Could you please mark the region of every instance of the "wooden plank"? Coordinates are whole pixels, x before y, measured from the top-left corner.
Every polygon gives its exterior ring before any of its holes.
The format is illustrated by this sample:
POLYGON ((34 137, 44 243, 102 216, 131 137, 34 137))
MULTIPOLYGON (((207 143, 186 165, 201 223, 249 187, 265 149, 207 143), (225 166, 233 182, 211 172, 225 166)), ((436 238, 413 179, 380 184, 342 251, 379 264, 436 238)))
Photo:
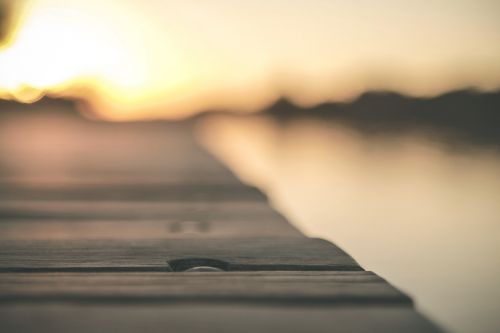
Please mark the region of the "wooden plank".
POLYGON ((114 220, 133 220, 137 221, 154 219, 195 220, 202 219, 217 220, 221 219, 245 221, 251 224, 260 219, 269 220, 283 220, 282 216, 272 209, 267 202, 257 200, 233 201, 148 201, 82 201, 66 200, 62 201, 14 200, 2 200, 0 204, 0 222, 16 220, 47 220, 62 219, 66 220, 79 219, 87 220, 91 219, 114 220))
POLYGON ((182 238, 271 237, 304 237, 301 233, 287 222, 285 218, 273 210, 264 202, 251 200, 231 202, 127 202, 47 201, 8 201, 0 203, 0 240, 60 240, 83 239, 159 239, 182 238))
POLYGON ((21 184, 31 184, 35 183, 52 184, 56 183, 77 185, 82 183, 115 181, 120 182, 153 183, 158 182, 188 184, 215 183, 240 184, 229 170, 198 146, 193 135, 193 120, 173 122, 149 122, 127 123, 94 122, 85 119, 79 115, 71 104, 57 105, 49 102, 32 105, 21 105, 22 110, 13 111, 3 110, 0 114, 0 179, 13 180, 21 184))
POLYGON ((411 300, 372 272, 362 271, 358 272, 223 272, 143 273, 100 273, 96 274, 78 273, 0 273, 0 302, 18 302, 23 301, 52 302, 56 301, 77 302, 113 302, 117 303, 152 302, 183 302, 190 301, 203 302, 247 302, 296 304, 300 303, 323 304, 404 304, 411 305, 411 300))
POLYGON ((268 198, 258 189, 240 184, 180 184, 158 183, 153 184, 131 183, 94 183, 73 185, 21 185, 4 181, 0 186, 0 201, 12 200, 63 201, 67 200, 97 201, 201 201, 207 202, 220 201, 237 201, 254 200, 266 202, 268 198))
POLYGON ((274 333, 278 332, 297 333, 309 332, 314 333, 348 332, 369 333, 403 332, 408 333, 437 333, 441 331, 411 308, 403 306, 368 306, 354 307, 332 306, 259 306, 239 304, 190 304, 154 305, 141 304, 133 305, 101 305, 91 304, 87 305, 55 304, 33 305, 23 304, 19 305, 0 306, 0 323, 3 333, 13 333, 36 332, 41 333, 70 332, 74 333, 87 332, 101 333, 116 332, 127 333, 138 332, 161 333, 165 332, 188 333, 232 333, 236 332, 247 333, 274 333))
POLYGON ((0 222, 0 241, 11 240, 23 241, 34 240, 51 240, 56 241, 83 240, 130 240, 153 239, 202 238, 244 238, 267 237, 303 237, 299 231, 289 225, 286 221, 279 219, 256 219, 251 222, 247 220, 229 220, 225 219, 213 220, 205 218, 201 219, 191 219, 184 220, 172 219, 130 221, 110 220, 47 220, 43 221, 25 220, 4 221, 0 222))
POLYGON ((272 270, 363 270, 354 260, 338 247, 324 240, 296 237, 281 238, 204 239, 140 240, 124 240, 120 241, 104 240, 40 241, 1 241, 0 246, 0 271, 9 272, 22 271, 158 271, 188 269, 190 265, 205 266, 200 260, 212 260, 209 266, 216 265, 227 271, 272 270))

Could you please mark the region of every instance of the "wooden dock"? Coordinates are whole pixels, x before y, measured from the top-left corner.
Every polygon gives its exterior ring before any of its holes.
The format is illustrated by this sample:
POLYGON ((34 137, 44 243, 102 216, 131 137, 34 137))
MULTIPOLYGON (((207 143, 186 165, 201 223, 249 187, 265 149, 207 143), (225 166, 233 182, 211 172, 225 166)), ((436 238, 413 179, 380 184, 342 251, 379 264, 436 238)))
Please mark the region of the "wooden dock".
POLYGON ((114 124, 86 121, 67 108, 67 104, 56 104, 25 112, 7 110, 0 115, 0 331, 4 333, 35 332, 262 332, 441 332, 438 328, 415 310, 411 299, 374 273, 366 271, 342 249, 324 240, 307 238, 268 205, 266 196, 258 190, 240 183, 228 170, 197 145, 193 135, 193 121, 114 124))

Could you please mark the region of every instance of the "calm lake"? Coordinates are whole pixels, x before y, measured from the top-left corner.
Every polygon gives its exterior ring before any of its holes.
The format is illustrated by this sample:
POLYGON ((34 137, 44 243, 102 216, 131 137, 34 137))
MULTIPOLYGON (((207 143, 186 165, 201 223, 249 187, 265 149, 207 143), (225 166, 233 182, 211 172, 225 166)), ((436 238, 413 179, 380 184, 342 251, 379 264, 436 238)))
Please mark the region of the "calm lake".
POLYGON ((204 121, 199 130, 201 141, 216 155, 228 164, 241 179, 262 189, 270 196, 274 206, 309 236, 321 237, 337 243, 355 258, 366 270, 373 270, 412 296, 421 311, 451 332, 496 332, 500 331, 500 210, 500 150, 444 143, 419 135, 365 136, 331 122, 311 119, 293 120, 284 124, 265 116, 215 116, 204 121))

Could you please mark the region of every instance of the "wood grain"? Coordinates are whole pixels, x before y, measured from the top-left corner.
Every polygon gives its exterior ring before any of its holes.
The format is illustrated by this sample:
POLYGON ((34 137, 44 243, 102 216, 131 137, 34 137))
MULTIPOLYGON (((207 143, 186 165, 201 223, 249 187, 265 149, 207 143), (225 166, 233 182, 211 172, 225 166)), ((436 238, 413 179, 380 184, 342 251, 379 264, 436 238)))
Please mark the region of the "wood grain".
POLYGON ((82 220, 54 220, 50 221, 18 220, 7 222, 0 222, 0 241, 13 240, 21 241, 40 240, 64 241, 75 240, 130 240, 159 239, 230 238, 283 237, 303 237, 300 232, 281 219, 256 219, 252 221, 246 220, 231 220, 223 219, 213 220, 209 218, 192 218, 186 219, 141 220, 137 221, 104 220, 98 219, 88 221, 82 220))
POLYGON ((202 201, 206 202, 219 201, 239 201, 258 200, 266 202, 268 198, 258 189, 240 184, 172 184, 166 183, 144 184, 123 183, 119 184, 102 182, 98 184, 56 185, 35 186, 14 184, 4 181, 0 186, 0 200, 37 200, 50 201, 57 200, 61 201, 70 200, 101 201, 105 200, 110 201, 202 201))
POLYGON ((140 240, 105 241, 91 240, 57 241, 1 241, 0 246, 0 271, 9 272, 20 271, 163 271, 171 269, 168 263, 176 260, 209 259, 221 261, 228 271, 267 270, 346 270, 351 271, 362 270, 360 266, 342 250, 327 241, 318 239, 283 237, 279 238, 204 239, 140 240))
POLYGON ((281 303, 296 304, 300 303, 323 304, 404 304, 411 305, 411 300, 372 272, 241 272, 203 273, 195 272, 173 273, 101 273, 97 274, 75 273, 0 273, 0 302, 36 301, 41 302, 67 301, 74 302, 112 302, 116 303, 153 302, 184 302, 188 301, 221 302, 240 302, 281 303))
POLYGON ((0 321, 4 332, 9 333, 37 332, 42 333, 65 332, 80 333, 87 332, 102 333, 115 332, 128 333, 137 332, 162 333, 166 332, 185 333, 204 333, 208 332, 227 333, 275 333, 279 332, 296 333, 330 333, 334 332, 347 333, 390 333, 394 332, 415 333, 437 333, 441 331, 411 308, 398 306, 360 306, 356 307, 330 306, 286 306, 222 304, 196 304, 148 305, 143 304, 131 305, 95 305, 45 304, 43 305, 17 305, 6 307, 0 306, 0 321))
POLYGON ((36 221, 62 219, 66 220, 79 219, 87 220, 91 219, 110 220, 131 220, 135 221, 157 219, 177 219, 184 220, 206 218, 214 220, 221 219, 245 221, 254 223, 261 219, 279 219, 283 220, 282 216, 272 209, 267 202, 250 200, 240 201, 123 201, 110 200, 94 201, 70 200, 58 201, 18 200, 1 200, 0 205, 0 224, 4 221, 23 220, 31 219, 36 221))

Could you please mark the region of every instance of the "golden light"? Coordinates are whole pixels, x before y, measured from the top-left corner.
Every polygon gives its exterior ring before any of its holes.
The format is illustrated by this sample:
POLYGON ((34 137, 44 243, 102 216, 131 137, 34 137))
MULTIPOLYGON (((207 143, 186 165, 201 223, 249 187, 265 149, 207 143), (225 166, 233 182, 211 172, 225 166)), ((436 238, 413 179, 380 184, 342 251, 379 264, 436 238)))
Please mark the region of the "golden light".
POLYGON ((440 0, 424 4, 386 0, 378 2, 366 1, 356 4, 346 1, 331 2, 307 1, 288 2, 281 0, 232 2, 228 0, 201 1, 149 0, 10 0, 24 5, 6 43, 0 50, 0 98, 32 102, 45 95, 66 96, 84 100, 102 117, 114 120, 140 119, 185 116, 208 109, 257 110, 284 95, 303 105, 353 98, 364 91, 386 89, 414 95, 435 95, 451 89, 470 87, 489 90, 500 88, 500 23, 495 14, 500 11, 500 3, 486 0, 440 0))
POLYGON ((161 42, 148 38, 148 18, 138 16, 136 6, 122 1, 79 1, 45 0, 31 2, 17 24, 17 28, 7 45, 0 53, 0 97, 16 99, 25 102, 33 102, 45 94, 60 95, 91 99, 94 103, 119 103, 131 107, 139 103, 143 103, 154 96, 154 84, 156 80, 151 73, 169 72, 168 80, 156 83, 172 88, 180 86, 185 79, 179 71, 180 64, 173 59, 173 52, 164 50, 169 47, 164 37, 161 42), (163 55, 167 53, 172 54, 170 58, 165 58, 160 62, 147 60, 154 59, 155 50, 163 55), (126 19, 130 17, 135 18, 132 25, 126 19), (161 68, 150 66, 160 64, 161 68), (101 96, 105 96, 105 100, 99 100, 101 96))

